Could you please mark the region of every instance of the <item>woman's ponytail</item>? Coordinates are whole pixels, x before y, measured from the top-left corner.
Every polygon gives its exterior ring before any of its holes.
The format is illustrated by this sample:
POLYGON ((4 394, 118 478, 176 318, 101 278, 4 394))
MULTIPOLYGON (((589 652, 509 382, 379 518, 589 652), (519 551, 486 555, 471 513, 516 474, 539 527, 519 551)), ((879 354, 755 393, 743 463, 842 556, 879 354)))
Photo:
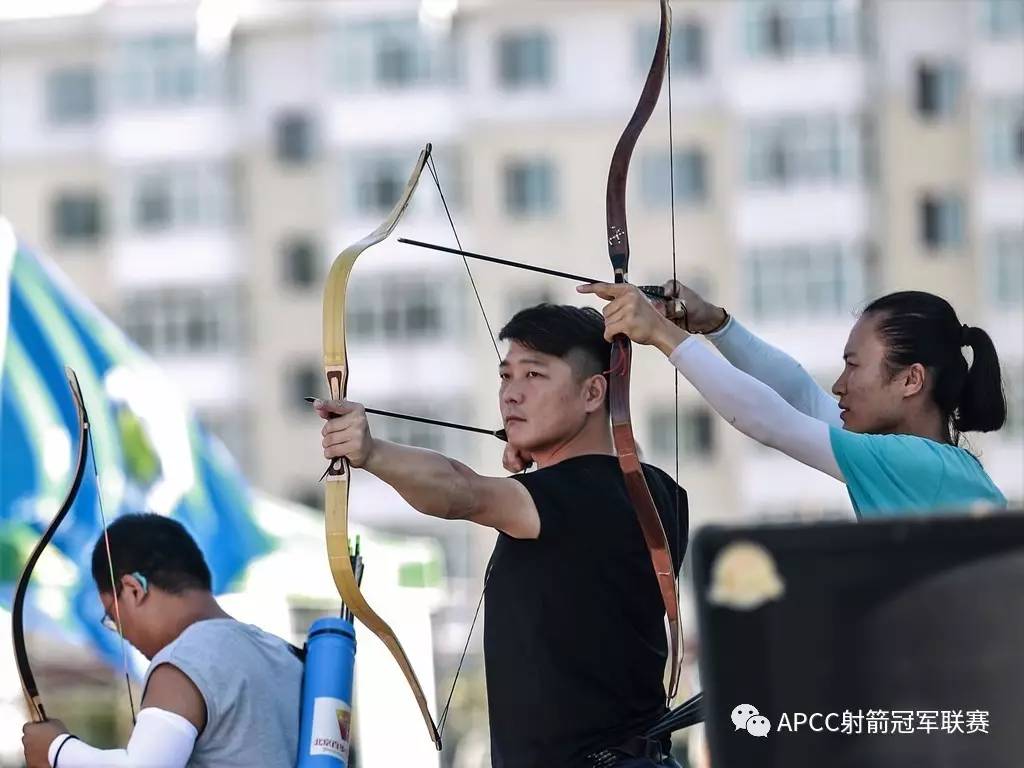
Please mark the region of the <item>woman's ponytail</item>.
POLYGON ((957 433, 974 431, 987 432, 1000 429, 1005 422, 1007 413, 1000 366, 996 349, 989 335, 982 328, 963 326, 963 344, 973 349, 973 360, 968 371, 956 409, 953 414, 952 424, 957 433))

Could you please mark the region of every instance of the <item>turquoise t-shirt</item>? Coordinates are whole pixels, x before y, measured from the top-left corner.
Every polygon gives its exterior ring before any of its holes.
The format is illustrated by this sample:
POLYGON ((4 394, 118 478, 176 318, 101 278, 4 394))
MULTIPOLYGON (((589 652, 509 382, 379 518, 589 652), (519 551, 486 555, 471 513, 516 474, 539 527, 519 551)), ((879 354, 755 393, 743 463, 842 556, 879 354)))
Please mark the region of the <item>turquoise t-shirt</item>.
POLYGON ((980 504, 987 506, 1006 507, 1006 499, 974 456, 965 449, 912 435, 881 435, 850 432, 833 426, 829 428, 832 450, 843 474, 854 509, 859 517, 886 517, 904 515, 915 515, 962 510, 980 504))

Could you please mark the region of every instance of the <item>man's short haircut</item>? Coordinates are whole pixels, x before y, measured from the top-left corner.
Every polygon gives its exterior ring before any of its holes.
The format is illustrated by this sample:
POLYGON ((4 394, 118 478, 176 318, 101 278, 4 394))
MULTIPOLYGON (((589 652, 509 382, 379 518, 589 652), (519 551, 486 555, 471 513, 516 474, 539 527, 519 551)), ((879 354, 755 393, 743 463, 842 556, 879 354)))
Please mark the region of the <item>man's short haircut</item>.
POLYGON ((605 323, 602 314, 593 308, 543 303, 517 312, 500 331, 498 339, 517 342, 531 349, 563 359, 570 365, 580 381, 594 375, 603 374, 610 368, 611 344, 604 339, 605 323))
MULTIPOLYGON (((201 551, 192 537, 179 522, 157 514, 144 513, 122 515, 107 528, 115 581, 119 583, 121 576, 138 571, 153 585, 173 594, 179 594, 189 589, 212 590, 211 574, 201 551)), ((106 545, 102 533, 93 549, 91 561, 92 576, 100 592, 112 593, 111 577, 106 545)))

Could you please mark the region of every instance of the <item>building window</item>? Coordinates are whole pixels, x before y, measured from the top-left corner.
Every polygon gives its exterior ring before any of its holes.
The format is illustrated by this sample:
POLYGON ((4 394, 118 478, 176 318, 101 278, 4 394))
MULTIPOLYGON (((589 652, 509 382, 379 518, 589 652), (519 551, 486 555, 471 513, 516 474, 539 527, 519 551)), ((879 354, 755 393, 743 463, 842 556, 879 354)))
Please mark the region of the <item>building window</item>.
POLYGON ((706 67, 705 38, 703 25, 692 21, 684 23, 676 33, 676 43, 670 46, 673 65, 673 71, 678 71, 696 74, 703 73, 706 67))
POLYGON ((951 116, 957 111, 961 84, 960 68, 954 63, 936 64, 928 64, 922 63, 916 69, 916 108, 921 117, 932 118, 951 116))
MULTIPOLYGON (((347 217, 356 216, 378 219, 388 214, 405 190, 413 164, 420 148, 384 149, 369 147, 345 155, 337 164, 341 181, 342 214, 347 217)), ((450 210, 460 210, 463 200, 461 163, 457 150, 435 146, 431 159, 438 181, 450 210)), ((406 219, 428 210, 432 212, 442 211, 440 196, 435 189, 423 191, 421 186, 421 192, 413 197, 406 219)), ((420 184, 434 187, 433 176, 425 169, 420 184)))
POLYGON ((237 351, 241 344, 243 323, 243 304, 240 290, 235 286, 180 286, 134 292, 125 302, 123 314, 125 331, 143 348, 155 355, 195 354, 237 351))
MULTIPOLYGON (((714 415, 708 407, 701 405, 680 405, 678 412, 678 449, 681 456, 692 459, 707 459, 713 456, 715 449, 714 430, 714 415)), ((655 409, 650 416, 650 433, 652 437, 651 447, 654 454, 660 457, 676 456, 676 430, 673 424, 676 411, 674 405, 655 409)))
MULTIPOLYGON (((410 420, 371 414, 368 418, 371 430, 374 436, 388 441, 432 450, 447 454, 458 452, 462 448, 461 433, 444 427, 421 423, 410 420)), ((443 410, 427 401, 404 401, 398 402, 373 403, 374 407, 392 412, 459 423, 464 423, 468 420, 462 410, 455 406, 455 410, 443 410)), ((459 401, 455 398, 447 398, 442 401, 446 406, 459 401)))
POLYGON ((354 342, 421 342, 454 336, 461 325, 463 306, 463 296, 445 274, 411 276, 403 274, 379 273, 370 275, 354 274, 348 295, 346 309, 348 338, 354 342))
POLYGON ((753 58, 781 58, 806 55, 851 53, 861 49, 864 29, 861 3, 842 0, 747 0, 743 3, 746 52, 753 58))
POLYGON ((214 228, 232 225, 237 220, 235 172, 232 164, 226 162, 213 164, 192 163, 146 168, 133 171, 128 178, 131 223, 136 230, 149 233, 180 229, 214 228))
MULTIPOLYGON (((673 23, 669 54, 672 74, 695 76, 705 73, 707 65, 706 38, 704 26, 698 21, 691 20, 685 22, 673 23)), ((638 28, 636 36, 636 66, 639 73, 645 75, 649 70, 657 42, 659 26, 645 23, 638 28)))
POLYGON ((549 285, 529 284, 515 288, 510 288, 504 293, 507 297, 506 306, 506 316, 511 317, 521 310, 534 307, 538 305, 554 303, 556 297, 549 285))
POLYGON ((228 92, 227 64, 222 58, 202 56, 197 48, 195 35, 191 33, 150 35, 124 41, 118 47, 115 66, 115 80, 120 102, 131 107, 168 107, 206 103, 218 99, 228 92))
POLYGON ((1004 307, 1021 308, 1024 304, 1024 228, 1000 230, 992 233, 988 239, 990 297, 994 304, 1004 307))
POLYGON ((173 220, 171 183, 169 179, 158 174, 151 174, 140 178, 134 192, 134 224, 141 231, 152 231, 169 228, 173 220))
POLYGON ((795 317, 814 318, 830 318, 844 316, 867 297, 866 264, 870 250, 863 243, 847 244, 826 242, 752 248, 746 255, 745 285, 748 304, 754 317, 765 320, 791 319, 795 317))
POLYGON ((287 113, 279 116, 275 123, 275 146, 277 159, 283 163, 299 165, 307 163, 313 158, 313 133, 311 121, 308 115, 301 113, 287 113))
POLYGON ((984 0, 983 25, 988 37, 992 39, 1004 39, 1024 35, 1024 0, 984 0))
POLYGON ((708 201, 706 154, 701 149, 686 149, 675 153, 674 157, 670 158, 668 152, 649 152, 643 156, 641 163, 641 187, 644 204, 651 208, 669 206, 674 193, 676 203, 687 204, 701 204, 708 201), (674 178, 674 191, 670 181, 670 173, 674 178))
POLYGON ((503 87, 511 89, 527 87, 543 87, 549 85, 552 79, 552 43, 549 36, 542 32, 510 32, 502 35, 498 42, 498 80, 503 87))
POLYGON ((87 123, 93 121, 97 114, 97 84, 94 70, 88 66, 55 69, 46 75, 46 102, 47 118, 52 124, 61 125, 87 123))
POLYGON ((927 249, 933 251, 960 247, 964 240, 964 205, 961 197, 955 194, 939 195, 926 194, 919 201, 920 236, 927 249))
POLYGON ((313 362, 295 364, 289 369, 287 385, 284 389, 285 395, 288 399, 286 405, 293 410, 306 413, 310 410, 309 404, 305 402, 304 397, 330 397, 323 366, 313 362))
POLYGON ((424 28, 414 16, 409 18, 379 19, 347 23, 339 28, 336 34, 336 64, 339 84, 346 91, 370 91, 382 88, 402 89, 433 84, 447 84, 455 78, 455 43, 449 36, 434 34, 424 28))
POLYGON ((992 173, 1000 174, 1024 172, 1024 93, 1013 97, 994 100, 987 105, 985 110, 984 139, 984 152, 987 166, 992 173))
POLYGON ((296 237, 286 241, 281 249, 283 279, 286 285, 300 289, 308 289, 318 285, 321 280, 321 261, 316 247, 311 239, 306 237, 296 237))
POLYGON ((503 170, 503 192, 505 212, 513 217, 540 217, 552 215, 557 207, 557 199, 555 187, 555 169, 550 161, 543 159, 533 160, 513 160, 506 163, 503 170))
POLYGON ((397 154, 378 155, 364 154, 359 156, 353 156, 350 161, 348 178, 352 189, 349 195, 355 213, 371 217, 377 217, 385 215, 389 212, 402 194, 407 180, 408 168, 408 158, 397 154))
POLYGON ((73 193, 59 193, 54 199, 51 206, 52 228, 54 240, 61 245, 88 245, 96 243, 103 234, 103 219, 102 204, 97 194, 85 192, 73 193))
POLYGON ((809 183, 843 183, 868 178, 871 132, 866 120, 854 115, 798 115, 750 123, 746 128, 746 175, 748 182, 755 186, 782 188, 809 183))

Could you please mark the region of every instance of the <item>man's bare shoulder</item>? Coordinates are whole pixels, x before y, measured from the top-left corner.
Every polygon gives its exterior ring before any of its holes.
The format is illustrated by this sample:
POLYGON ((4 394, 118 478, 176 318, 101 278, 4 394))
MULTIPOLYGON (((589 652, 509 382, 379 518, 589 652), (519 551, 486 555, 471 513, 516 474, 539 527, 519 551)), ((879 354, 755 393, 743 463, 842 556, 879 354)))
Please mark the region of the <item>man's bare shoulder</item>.
POLYGON ((469 519, 476 523, 490 527, 516 539, 536 539, 540 533, 540 519, 536 506, 530 493, 524 485, 513 477, 498 477, 478 475, 474 481, 477 502, 469 519))
POLYGON ((177 714, 189 721, 201 732, 205 726, 207 716, 206 705, 199 689, 186 673, 169 661, 159 664, 149 676, 142 704, 142 708, 153 707, 177 714))

